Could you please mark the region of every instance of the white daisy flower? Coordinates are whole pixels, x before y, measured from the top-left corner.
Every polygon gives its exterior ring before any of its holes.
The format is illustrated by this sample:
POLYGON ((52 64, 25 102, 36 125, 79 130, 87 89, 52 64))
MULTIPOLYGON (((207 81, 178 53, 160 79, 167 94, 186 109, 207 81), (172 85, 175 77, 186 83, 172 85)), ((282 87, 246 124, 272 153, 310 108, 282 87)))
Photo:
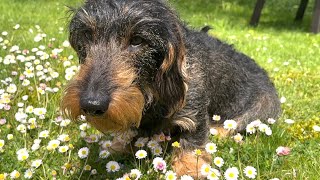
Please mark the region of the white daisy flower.
POLYGON ((119 171, 120 167, 118 163, 119 162, 113 161, 109 161, 106 165, 107 172, 114 172, 119 171))
POLYGON ((32 161, 31 167, 36 168, 38 168, 41 164, 42 166, 42 160, 41 159, 37 159, 37 160, 32 161))
POLYGON ((206 176, 209 174, 211 167, 209 164, 204 164, 201 166, 200 173, 201 171, 201 175, 206 176))
POLYGON ((221 174, 217 169, 211 168, 209 174, 208 172, 207 179, 210 180, 219 180, 219 178, 221 175, 221 174))
POLYGON ((229 130, 235 130, 237 127, 237 122, 233 120, 225 120, 224 125, 224 129, 229 130))
POLYGON ((101 152, 100 150, 99 156, 100 158, 105 159, 111 154, 106 150, 102 150, 101 152))
POLYGON ((231 167, 233 168, 229 168, 225 171, 224 176, 226 180, 237 180, 238 178, 239 172, 237 168, 235 167, 231 167))
POLYGON ((213 162, 214 162, 215 165, 219 167, 222 167, 224 163, 224 160, 220 157, 215 157, 213 162))
POLYGON ((147 152, 144 150, 138 150, 135 154, 136 158, 138 159, 142 159, 146 157, 147 156, 147 152))
POLYGON ((177 178, 176 172, 175 174, 174 172, 170 170, 171 171, 167 171, 165 175, 165 179, 168 180, 176 180, 177 178))
POLYGON ((80 149, 79 148, 78 155, 81 159, 87 158, 86 157, 88 156, 89 152, 89 148, 85 147, 84 147, 80 149))
POLYGON ((257 173, 255 168, 251 166, 247 166, 246 169, 245 167, 243 171, 244 173, 248 178, 253 179, 256 177, 257 173))
POLYGON ((213 153, 217 152, 217 147, 215 143, 207 143, 205 149, 209 154, 213 154, 213 153))

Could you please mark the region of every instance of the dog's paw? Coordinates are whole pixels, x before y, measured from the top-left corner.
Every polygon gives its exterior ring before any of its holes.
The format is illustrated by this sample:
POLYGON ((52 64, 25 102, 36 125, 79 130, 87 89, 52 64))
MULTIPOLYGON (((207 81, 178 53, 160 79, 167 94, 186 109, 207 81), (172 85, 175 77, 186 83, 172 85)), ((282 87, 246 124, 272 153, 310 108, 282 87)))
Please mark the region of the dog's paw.
POLYGON ((197 179, 201 179, 206 178, 202 176, 200 171, 203 164, 210 164, 211 160, 211 156, 208 154, 203 152, 202 155, 201 155, 197 157, 194 153, 195 152, 181 152, 183 153, 178 153, 174 156, 172 167, 173 165, 173 169, 179 177, 183 175, 189 175, 197 179))

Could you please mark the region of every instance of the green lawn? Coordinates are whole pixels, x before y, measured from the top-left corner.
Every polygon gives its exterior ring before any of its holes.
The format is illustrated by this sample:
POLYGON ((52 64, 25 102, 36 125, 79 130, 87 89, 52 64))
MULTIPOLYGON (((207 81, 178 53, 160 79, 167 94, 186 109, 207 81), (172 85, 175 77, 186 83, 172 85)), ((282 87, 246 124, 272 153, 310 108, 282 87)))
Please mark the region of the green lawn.
MULTIPOLYGON (((66 71, 75 71, 78 61, 72 49, 64 44, 67 39, 68 10, 67 6, 79 6, 82 2, 73 0, 0 0, 0 75, 0 132, 0 180, 5 176, 10 180, 10 174, 15 170, 20 173, 20 179, 25 179, 25 172, 31 169, 33 179, 93 179, 115 179, 121 177, 135 168, 140 170, 143 174, 142 179, 152 179, 165 178, 164 174, 153 170, 152 165, 153 156, 148 150, 148 158, 143 160, 137 160, 134 155, 122 156, 112 155, 105 159, 99 157, 100 148, 98 142, 88 143, 88 137, 99 138, 99 142, 105 142, 109 137, 100 137, 93 128, 79 130, 84 127, 84 122, 75 123, 61 120, 58 109, 62 90, 67 81, 65 77, 66 71), (119 172, 111 173, 106 171, 106 164, 110 161, 115 161, 121 164, 119 172), (68 135, 70 139, 60 140, 60 150, 48 150, 58 137, 63 134, 68 135), (88 147, 91 151, 86 158, 81 159, 78 155, 78 150, 83 147, 88 147), (36 74, 32 77, 25 77, 23 82, 22 74, 29 74, 32 66, 36 74), (41 41, 35 43, 34 38, 39 34, 46 34, 41 41), (40 132, 48 129, 49 133, 47 138, 39 137, 40 132), (42 164, 38 167, 33 166, 33 161, 38 159, 42 160, 42 164), (37 150, 31 150, 36 147, 34 140, 39 138, 41 142, 37 150), (28 105, 37 108, 33 113, 28 113, 28 105), (38 111, 43 109, 47 110, 42 117, 38 111), (86 132, 86 138, 81 138, 81 131, 86 132), (26 122, 21 117, 27 113, 26 122), (25 49, 29 50, 29 54, 23 54, 25 49), (18 151, 24 148, 29 153, 18 151), (68 148, 67 152, 62 152, 62 148, 68 148), (12 28, 18 24, 21 26, 17 29, 12 28), (93 168, 97 170, 97 174, 92 173, 93 168), (28 95, 28 99, 24 100, 24 95, 28 95), (63 65, 70 61, 70 66, 63 65), (20 49, 16 52, 17 45, 20 49), (43 90, 46 85, 47 91, 43 90)), ((272 136, 267 136, 260 132, 255 134, 246 136, 241 144, 234 142, 233 138, 221 139, 214 137, 209 137, 217 146, 218 151, 212 156, 224 158, 224 165, 220 168, 211 164, 223 174, 229 167, 237 167, 240 173, 238 179, 248 179, 243 171, 246 166, 253 166, 257 171, 256 179, 319 179, 320 155, 320 132, 315 132, 314 125, 320 125, 320 36, 309 33, 312 11, 314 0, 310 2, 304 18, 302 22, 293 22, 300 0, 268 0, 257 28, 248 27, 248 23, 255 1, 241 0, 175 0, 170 3, 179 11, 183 20, 196 29, 209 25, 213 27, 210 34, 234 45, 236 49, 255 59, 262 67, 266 69, 274 82, 280 97, 285 97, 286 101, 282 104, 283 114, 274 125, 269 125, 272 129, 272 136), (289 155, 280 157, 276 153, 276 149, 280 146, 288 146, 292 150, 289 155), (294 120, 293 124, 284 123, 288 119, 294 120)), ((170 155, 166 154, 165 159, 170 168, 170 155)), ((162 142, 162 148, 172 143, 162 142)))

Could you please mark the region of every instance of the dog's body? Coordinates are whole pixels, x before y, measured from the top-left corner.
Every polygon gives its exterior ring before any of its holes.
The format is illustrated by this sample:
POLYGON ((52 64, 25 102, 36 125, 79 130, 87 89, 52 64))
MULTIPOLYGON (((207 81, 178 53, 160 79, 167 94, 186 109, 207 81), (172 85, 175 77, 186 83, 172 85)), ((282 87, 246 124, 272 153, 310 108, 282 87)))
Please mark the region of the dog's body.
MULTIPOLYGON (((219 127, 227 119, 232 119, 238 122, 237 131, 242 131, 248 122, 258 119, 277 118, 280 112, 280 104, 276 92, 265 71, 258 66, 252 59, 235 51, 232 47, 205 33, 188 29, 179 19, 175 13, 160 0, 140 0, 136 1, 122 0, 88 0, 83 7, 76 10, 70 24, 70 41, 73 48, 77 51, 81 64, 80 72, 68 86, 62 102, 62 109, 75 120, 81 114, 86 115, 89 122, 101 131, 122 131, 134 127, 138 129, 141 135, 151 135, 160 131, 170 133, 173 139, 180 141, 183 150, 189 152, 197 148, 202 148, 207 139, 210 124, 219 127), (221 121, 215 123, 210 120, 214 114, 221 116, 221 121)), ((180 163, 177 170, 182 172, 180 163)))

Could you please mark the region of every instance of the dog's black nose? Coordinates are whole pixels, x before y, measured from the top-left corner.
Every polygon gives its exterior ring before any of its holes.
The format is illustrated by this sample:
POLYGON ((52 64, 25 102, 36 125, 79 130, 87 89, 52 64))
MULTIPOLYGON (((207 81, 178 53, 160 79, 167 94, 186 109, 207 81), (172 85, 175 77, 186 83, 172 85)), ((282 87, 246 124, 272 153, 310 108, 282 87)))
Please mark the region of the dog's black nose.
POLYGON ((80 101, 81 110, 86 114, 84 115, 99 116, 100 116, 104 114, 107 110, 110 102, 109 98, 105 98, 91 97, 84 97, 86 98, 81 98, 80 101))

